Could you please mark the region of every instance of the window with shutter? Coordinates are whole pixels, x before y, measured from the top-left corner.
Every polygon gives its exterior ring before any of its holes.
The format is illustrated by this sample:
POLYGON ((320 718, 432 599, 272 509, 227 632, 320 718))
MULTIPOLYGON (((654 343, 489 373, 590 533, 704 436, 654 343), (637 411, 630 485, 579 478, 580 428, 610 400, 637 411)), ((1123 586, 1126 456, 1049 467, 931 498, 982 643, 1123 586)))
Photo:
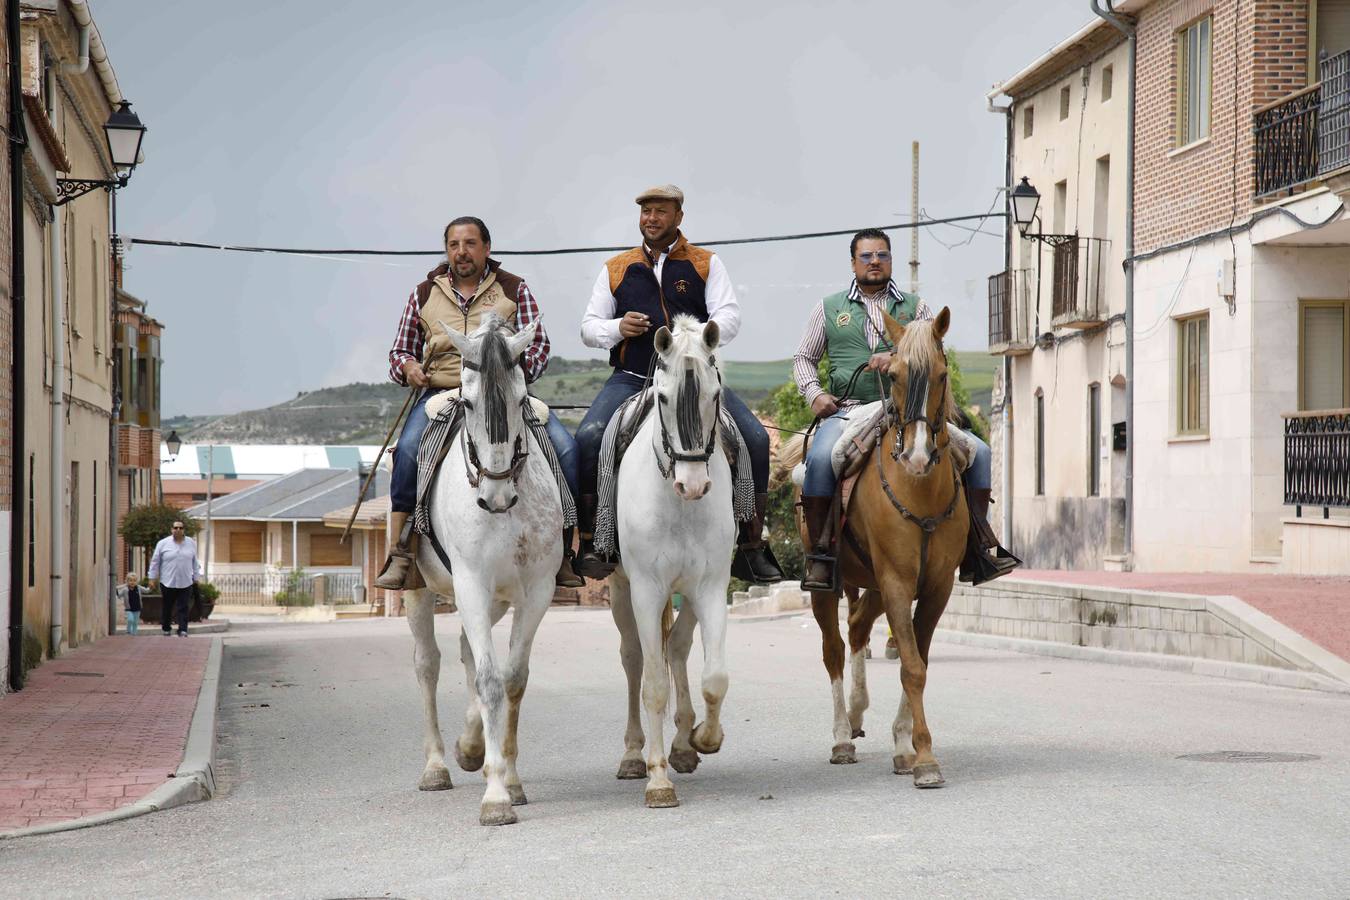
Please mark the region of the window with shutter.
POLYGON ((1184 146, 1208 136, 1210 128, 1211 84, 1212 67, 1211 54, 1212 17, 1204 17, 1176 34, 1176 72, 1177 146, 1184 146))
POLYGON ((263 533, 259 531, 232 531, 229 535, 229 549, 228 562, 233 563, 262 563, 262 545, 263 533))
POLYGON ((1330 410, 1350 407, 1350 300, 1305 300, 1300 302, 1299 387, 1299 410, 1330 410))
POLYGON ((1208 314, 1178 320, 1177 419, 1177 435, 1207 435, 1209 431, 1209 405, 1208 364, 1209 349, 1208 332, 1208 314))
POLYGON ((340 534, 327 535, 323 534, 316 534, 310 536, 310 558, 309 565, 314 566, 352 566, 352 558, 351 545, 342 543, 340 534))

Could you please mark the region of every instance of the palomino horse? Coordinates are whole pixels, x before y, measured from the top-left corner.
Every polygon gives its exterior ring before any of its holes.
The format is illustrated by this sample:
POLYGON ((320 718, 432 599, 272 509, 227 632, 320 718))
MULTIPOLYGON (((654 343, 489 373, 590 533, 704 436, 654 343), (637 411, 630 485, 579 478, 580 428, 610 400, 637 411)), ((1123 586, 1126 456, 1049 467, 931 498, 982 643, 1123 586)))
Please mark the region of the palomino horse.
POLYGON ((864 658, 872 626, 884 611, 900 651, 903 697, 892 729, 895 745, 893 763, 895 774, 912 774, 916 788, 940 787, 944 781, 935 757, 923 701, 930 642, 951 593, 956 569, 965 551, 968 523, 964 494, 950 450, 947 423, 955 412, 942 340, 951 321, 946 307, 935 319, 903 326, 883 313, 887 335, 896 349, 888 371, 892 380, 886 428, 865 464, 851 496, 838 549, 841 580, 850 597, 848 624, 853 682, 846 707, 843 688, 844 646, 839 624, 838 595, 830 592, 812 592, 812 611, 822 631, 824 664, 831 682, 834 711, 832 764, 856 763, 855 738, 863 736, 863 713, 868 704, 864 658))
POLYGON ((701 754, 717 753, 724 737, 719 712, 729 684, 725 666, 726 601, 735 536, 732 472, 719 444, 721 384, 714 353, 719 343, 719 328, 713 321, 703 325, 690 316, 675 316, 673 332, 663 326, 655 334, 656 361, 651 387, 656 396, 655 410, 641 426, 623 458, 618 474, 617 528, 623 562, 611 578, 611 610, 620 632, 620 655, 628 681, 628 719, 619 779, 649 777, 644 796, 648 807, 673 807, 679 804, 669 773, 662 729, 672 674, 676 692, 675 733, 668 764, 681 772, 693 772, 701 754), (704 656, 701 688, 706 710, 704 722, 695 727, 686 666, 696 621, 700 625, 704 656), (651 740, 643 763, 644 736, 638 708, 639 693, 647 714, 651 740), (685 598, 677 620, 670 624, 671 595, 677 591, 685 598))
POLYGON ((532 438, 522 416, 527 386, 517 361, 534 336, 534 325, 513 336, 499 317, 492 315, 468 337, 440 323, 463 358, 461 396, 465 414, 458 438, 450 447, 431 488, 429 514, 434 534, 419 542, 418 567, 429 588, 405 592, 408 621, 414 637, 414 664, 423 698, 425 767, 419 786, 422 791, 451 788, 437 716, 436 693, 440 662, 433 617, 435 594, 453 594, 462 620, 461 651, 469 697, 464 730, 453 748, 457 762, 466 772, 483 768, 487 784, 480 808, 480 824, 499 825, 517 822, 513 807, 527 802, 517 771, 517 728, 533 638, 554 593, 554 579, 562 550, 556 537, 562 526, 562 505, 556 481, 545 454, 530 451, 532 438), (514 607, 506 665, 500 665, 492 642, 491 627, 514 607), (437 542, 449 556, 453 577, 439 557, 437 542))

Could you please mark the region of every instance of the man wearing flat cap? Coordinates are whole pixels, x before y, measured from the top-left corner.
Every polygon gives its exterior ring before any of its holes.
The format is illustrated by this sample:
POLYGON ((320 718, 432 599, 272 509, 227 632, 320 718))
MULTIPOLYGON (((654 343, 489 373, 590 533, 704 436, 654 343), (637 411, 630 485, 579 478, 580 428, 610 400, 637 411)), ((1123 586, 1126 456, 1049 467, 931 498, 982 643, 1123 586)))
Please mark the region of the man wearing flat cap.
MULTIPOLYGON (((610 258, 599 272, 580 330, 585 345, 609 351, 613 373, 599 393, 576 432, 580 465, 579 530, 582 542, 576 572, 590 578, 605 578, 614 565, 596 553, 592 544, 596 507, 598 457, 605 427, 618 407, 642 388, 653 355, 655 331, 679 314, 692 315, 701 322, 716 321, 723 345, 730 342, 740 329, 740 308, 730 279, 719 256, 689 243, 679 229, 683 216, 684 193, 675 185, 662 185, 645 190, 636 197, 643 245, 610 258)), ((769 448, 767 432, 746 405, 730 389, 723 389, 724 404, 739 429, 750 454, 756 494, 754 519, 741 524, 732 574, 754 583, 772 583, 784 577, 767 551, 762 536, 767 495, 769 448)))

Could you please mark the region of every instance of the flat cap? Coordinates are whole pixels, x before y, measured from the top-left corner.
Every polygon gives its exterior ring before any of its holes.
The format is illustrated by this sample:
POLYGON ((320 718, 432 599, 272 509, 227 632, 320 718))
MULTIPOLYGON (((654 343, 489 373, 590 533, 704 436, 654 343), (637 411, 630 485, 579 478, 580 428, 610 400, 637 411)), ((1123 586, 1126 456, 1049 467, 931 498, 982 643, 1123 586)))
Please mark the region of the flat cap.
POLYGON ((684 199, 683 191, 675 185, 667 184, 648 188, 638 195, 635 202, 639 205, 649 200, 672 200, 682 207, 684 199))

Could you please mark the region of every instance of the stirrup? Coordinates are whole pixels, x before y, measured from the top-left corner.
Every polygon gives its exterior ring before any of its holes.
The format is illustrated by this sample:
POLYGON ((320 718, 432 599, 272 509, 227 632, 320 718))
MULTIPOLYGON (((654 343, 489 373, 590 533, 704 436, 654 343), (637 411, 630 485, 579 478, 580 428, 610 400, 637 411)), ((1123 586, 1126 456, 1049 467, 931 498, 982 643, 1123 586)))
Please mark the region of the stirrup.
POLYGON ((807 553, 804 557, 807 566, 800 583, 800 588, 805 591, 831 591, 837 595, 841 588, 841 582, 837 556, 824 552, 807 553), (809 587, 806 577, 812 562, 821 562, 827 566, 830 573, 830 582, 828 587, 809 587))

